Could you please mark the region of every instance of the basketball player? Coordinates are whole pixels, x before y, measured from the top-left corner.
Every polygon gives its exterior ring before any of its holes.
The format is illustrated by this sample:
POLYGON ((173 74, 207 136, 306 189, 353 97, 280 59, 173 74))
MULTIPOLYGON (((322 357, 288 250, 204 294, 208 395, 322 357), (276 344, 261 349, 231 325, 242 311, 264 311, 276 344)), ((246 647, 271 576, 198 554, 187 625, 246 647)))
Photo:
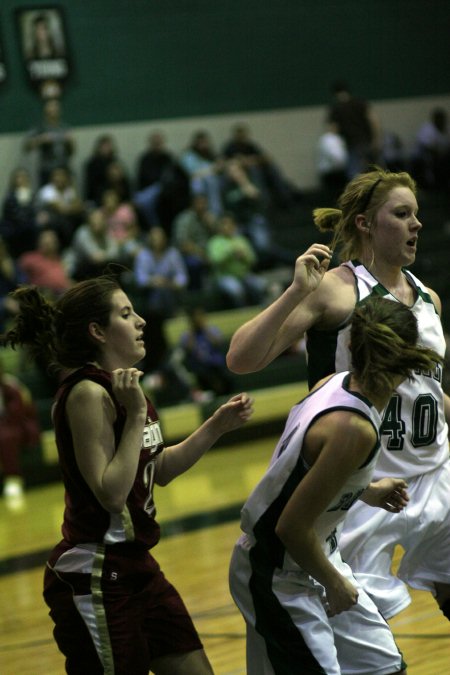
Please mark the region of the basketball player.
POLYGON ((52 306, 35 288, 25 287, 12 293, 20 308, 14 325, 4 338, 3 344, 28 346, 33 355, 64 368, 64 378, 57 393, 53 414, 57 447, 66 492, 62 540, 51 553, 45 575, 44 596, 55 624, 54 637, 66 660, 66 671, 72 675, 148 675, 149 671, 158 675, 211 675, 212 670, 190 617, 177 591, 165 578, 149 549, 156 545, 160 536, 153 499, 153 484, 165 485, 194 465, 224 432, 240 427, 252 413, 252 402, 246 394, 235 395, 223 405, 190 436, 178 445, 165 448, 157 414, 138 383, 142 373, 135 366, 145 355, 143 332, 145 322, 135 312, 129 299, 114 279, 106 276, 77 283, 52 306))
MULTIPOLYGON (((310 387, 324 374, 349 368, 348 332, 354 308, 368 296, 381 295, 393 301, 396 307, 408 306, 417 318, 421 344, 433 349, 443 358, 445 351, 445 342, 440 318, 441 304, 439 297, 405 268, 414 264, 420 229, 415 181, 406 173, 393 173, 377 169, 357 176, 346 187, 339 199, 337 209, 318 209, 314 211, 315 222, 321 231, 335 231, 333 246, 314 244, 297 259, 294 280, 282 296, 251 321, 241 327, 233 337, 227 359, 231 371, 244 372, 261 369, 306 333, 310 387), (333 251, 340 243, 343 264, 327 271, 333 251)), ((450 468, 447 422, 450 418, 450 398, 442 390, 442 366, 438 364, 434 370, 421 372, 413 381, 406 380, 396 390, 383 415, 382 449, 374 477, 397 476, 407 480, 410 499, 400 519, 391 513, 374 511, 361 502, 356 503, 346 521, 340 543, 343 556, 386 618, 391 618, 411 602, 407 586, 431 592, 445 616, 450 619, 450 468), (405 552, 396 576, 390 569, 396 544, 401 545, 405 552)))
POLYGON ((401 479, 384 479, 370 484, 379 449, 381 416, 395 386, 418 370, 433 369, 440 359, 433 351, 417 346, 418 331, 416 319, 410 310, 381 297, 369 300, 354 311, 351 334, 352 371, 332 375, 320 381, 306 398, 292 409, 268 470, 243 507, 241 518, 242 535, 235 548, 230 567, 230 590, 245 619, 247 628, 247 674, 252 675, 307 675, 320 674, 385 675, 407 671, 387 624, 372 601, 352 576, 351 570, 341 559, 336 530, 356 500, 363 499, 368 505, 383 507, 388 513, 397 514, 407 503, 406 482, 401 479))

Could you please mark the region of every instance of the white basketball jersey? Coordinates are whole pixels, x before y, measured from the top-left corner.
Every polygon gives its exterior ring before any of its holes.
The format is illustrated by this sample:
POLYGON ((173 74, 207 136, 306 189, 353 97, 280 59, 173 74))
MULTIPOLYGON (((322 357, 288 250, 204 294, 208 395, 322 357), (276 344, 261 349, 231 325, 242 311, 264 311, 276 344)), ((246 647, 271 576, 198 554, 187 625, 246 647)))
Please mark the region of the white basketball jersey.
POLYGON ((349 391, 348 386, 350 377, 348 373, 340 373, 335 375, 291 409, 284 431, 276 447, 267 472, 249 497, 241 512, 241 528, 249 536, 250 540, 257 541, 259 551, 263 550, 265 563, 282 569, 299 571, 299 567, 285 550, 275 533, 275 526, 284 508, 294 491, 309 469, 302 456, 302 447, 305 434, 314 422, 331 411, 348 410, 363 416, 372 424, 377 434, 377 441, 368 459, 363 453, 360 469, 355 471, 316 522, 315 529, 320 539, 325 553, 330 556, 336 548, 336 529, 339 523, 343 521, 349 508, 369 484, 379 452, 379 429, 381 418, 378 412, 366 398, 355 392, 349 391))
MULTIPOLYGON (((382 449, 374 475, 375 479, 384 476, 400 476, 408 479, 433 470, 447 460, 449 455, 448 432, 444 411, 444 396, 442 386, 442 365, 438 364, 434 370, 414 373, 414 380, 405 380, 396 390, 384 412, 381 430, 382 449)), ((417 318, 420 344, 432 349, 443 357, 445 353, 445 341, 441 321, 434 304, 425 286, 409 271, 403 270, 407 280, 415 290, 417 298, 411 310, 417 318)), ((357 290, 357 305, 371 295, 383 296, 398 303, 398 300, 374 278, 365 266, 356 261, 343 263, 355 274, 357 290)), ((350 325, 350 321, 338 331, 335 358, 335 371, 347 370, 350 366, 350 353, 348 348, 350 325)))

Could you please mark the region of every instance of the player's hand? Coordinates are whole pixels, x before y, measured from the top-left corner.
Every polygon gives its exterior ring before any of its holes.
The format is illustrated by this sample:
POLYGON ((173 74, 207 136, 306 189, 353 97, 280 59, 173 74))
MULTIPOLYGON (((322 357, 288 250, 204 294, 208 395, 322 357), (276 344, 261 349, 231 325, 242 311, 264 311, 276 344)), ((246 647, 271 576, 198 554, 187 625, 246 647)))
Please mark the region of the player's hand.
POLYGON ((395 478, 383 478, 378 481, 371 483, 364 494, 364 501, 371 506, 382 508, 392 513, 398 513, 407 506, 409 499, 407 491, 407 484, 403 479, 395 478))
POLYGON ((139 382, 140 378, 144 373, 136 368, 129 368, 127 369, 117 369, 112 372, 111 376, 113 393, 117 399, 125 408, 128 413, 134 412, 137 413, 146 411, 147 405, 145 397, 139 382))
POLYGON ((234 396, 216 410, 213 416, 214 423, 217 424, 222 433, 238 428, 250 419, 253 413, 253 400, 247 393, 241 393, 234 396))
POLYGON ((332 251, 327 245, 321 244, 313 244, 301 255, 296 259, 293 286, 297 287, 299 290, 311 292, 317 288, 329 266, 332 256, 332 251))
POLYGON ((327 615, 331 617, 349 609, 357 604, 359 595, 357 589, 346 578, 339 574, 338 582, 326 587, 327 606, 326 607, 327 615))

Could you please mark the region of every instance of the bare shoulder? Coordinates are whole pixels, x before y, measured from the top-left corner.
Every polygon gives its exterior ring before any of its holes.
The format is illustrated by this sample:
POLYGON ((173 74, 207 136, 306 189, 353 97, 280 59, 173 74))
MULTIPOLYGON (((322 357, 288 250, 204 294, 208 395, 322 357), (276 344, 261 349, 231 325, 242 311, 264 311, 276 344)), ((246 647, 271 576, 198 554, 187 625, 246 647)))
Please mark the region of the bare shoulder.
POLYGON ((352 471, 361 466, 370 454, 377 440, 376 432, 371 423, 360 415, 350 410, 337 410, 323 414, 308 430, 304 443, 305 459, 311 464, 315 463, 320 455, 326 466, 335 473, 352 471))
POLYGON ((342 429, 345 434, 350 432, 351 433, 360 436, 368 436, 372 437, 376 436, 373 426, 366 417, 351 409, 338 409, 322 415, 319 419, 326 427, 335 431, 342 429))
POLYGON ((340 325, 347 319, 355 307, 356 299, 356 289, 354 276, 350 269, 344 266, 339 266, 330 270, 326 273, 320 286, 320 301, 322 304, 322 320, 316 325, 320 329, 330 329, 340 325))
POLYGON ((334 445, 339 448, 341 452, 353 454, 360 458, 362 449, 366 448, 368 453, 372 448, 377 439, 377 435, 373 426, 368 419, 357 413, 350 410, 338 410, 325 415, 321 418, 322 426, 321 432, 332 439, 334 445))
POLYGON ((342 411, 342 417, 339 423, 345 433, 350 435, 355 438, 356 442, 375 440, 376 438, 376 432, 371 422, 360 414, 355 412, 347 411, 342 411))
POLYGON ((105 388, 99 384, 87 379, 79 381, 72 389, 67 400, 67 412, 71 414, 75 413, 84 415, 107 409, 113 410, 114 408, 112 400, 109 394, 105 388))
POLYGON ((428 287, 427 290, 439 314, 440 316, 442 312, 442 304, 439 295, 432 289, 428 287))

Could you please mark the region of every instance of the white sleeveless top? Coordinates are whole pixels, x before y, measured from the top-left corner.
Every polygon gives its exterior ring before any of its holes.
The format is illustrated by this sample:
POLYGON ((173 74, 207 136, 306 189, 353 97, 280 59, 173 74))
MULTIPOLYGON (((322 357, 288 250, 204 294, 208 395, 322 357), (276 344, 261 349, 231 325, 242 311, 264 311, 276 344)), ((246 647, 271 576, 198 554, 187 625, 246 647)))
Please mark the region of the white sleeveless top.
POLYGON ((349 410, 366 418, 373 426, 377 434, 377 440, 368 458, 364 451, 360 468, 352 474, 321 516, 316 521, 315 528, 326 555, 331 556, 336 547, 336 528, 344 520, 349 508, 369 484, 379 452, 379 427, 382 419, 375 407, 364 397, 348 389, 349 373, 345 372, 335 375, 291 409, 284 431, 275 449, 268 470, 247 500, 241 512, 241 528, 248 536, 250 542, 257 543, 259 551, 263 551, 265 563, 286 570, 299 571, 299 567, 286 551, 275 533, 275 527, 282 512, 294 491, 309 469, 302 455, 303 440, 308 430, 315 421, 323 415, 335 410, 349 410))
MULTIPOLYGON (((398 388, 384 411, 381 432, 382 449, 374 475, 374 479, 386 476, 399 476, 408 479, 434 470, 449 458, 448 431, 444 411, 444 395, 442 387, 442 365, 438 364, 435 370, 415 373, 414 380, 405 380, 398 388)), ((420 344, 432 349, 443 357, 445 353, 445 340, 441 321, 434 304, 425 286, 409 271, 403 270, 408 281, 414 289, 417 295, 414 305, 410 308, 417 320, 420 344)), ((369 296, 378 295, 397 302, 399 301, 373 277, 366 267, 357 261, 343 263, 354 273, 357 292, 357 304, 369 296)), ((348 345, 351 317, 349 321, 338 329, 335 356, 335 370, 338 372, 350 368, 350 354, 348 345)))

